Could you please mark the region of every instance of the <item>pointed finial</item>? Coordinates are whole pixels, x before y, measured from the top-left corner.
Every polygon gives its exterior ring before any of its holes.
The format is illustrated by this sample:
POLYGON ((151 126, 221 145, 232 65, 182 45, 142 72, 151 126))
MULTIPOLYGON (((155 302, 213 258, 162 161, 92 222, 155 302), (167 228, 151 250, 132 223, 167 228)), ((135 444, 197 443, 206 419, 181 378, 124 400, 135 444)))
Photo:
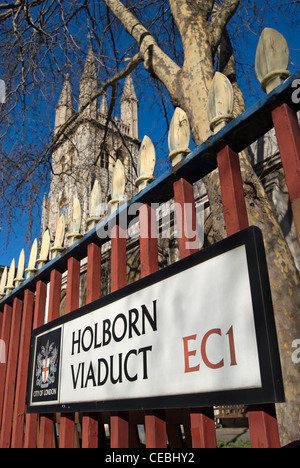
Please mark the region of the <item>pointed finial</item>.
POLYGON ((84 68, 80 81, 82 81, 86 79, 95 78, 97 77, 95 61, 95 58, 93 50, 92 44, 90 44, 88 50, 85 63, 84 68))
POLYGON ((9 294, 14 288, 15 267, 15 260, 13 257, 13 259, 10 266, 8 274, 7 283, 5 289, 5 294, 9 294))
POLYGON ((233 113, 233 91, 232 86, 228 78, 224 75, 222 73, 216 72, 213 79, 208 95, 208 116, 211 130, 216 133, 222 129, 229 122, 234 118, 233 113))
POLYGON ((0 300, 4 297, 6 293, 5 292, 5 288, 7 280, 7 274, 8 272, 7 267, 5 267, 2 274, 0 284, 0 300))
POLYGON ((155 179, 153 174, 155 167, 156 159, 156 155, 155 148, 151 139, 146 135, 145 135, 143 139, 139 153, 138 164, 138 177, 135 182, 139 192, 143 190, 145 187, 155 179))
POLYGON ((30 255, 27 269, 25 271, 27 274, 27 278, 33 276, 36 271, 36 265, 38 246, 37 239, 35 239, 32 245, 30 255))
POLYGON ((68 72, 65 76, 63 87, 57 104, 56 107, 57 108, 61 106, 65 106, 70 108, 70 109, 74 110, 73 105, 72 96, 72 92, 70 79, 70 75, 68 72))
POLYGON ((15 287, 19 286, 24 280, 23 274, 24 276, 25 260, 25 254, 24 249, 22 249, 19 257, 18 266, 16 277, 14 281, 15 287))
POLYGON ((130 100, 138 101, 137 98, 133 81, 132 75, 130 73, 126 78, 124 84, 123 92, 121 98, 121 103, 125 100, 130 100))
POLYGON ((266 93, 269 93, 278 86, 292 74, 287 70, 289 62, 289 50, 287 42, 282 34, 271 28, 265 28, 262 33, 258 43, 255 62, 255 69, 257 77, 263 89, 266 93))
POLYGON ((40 252, 40 255, 37 261, 38 267, 38 269, 42 268, 48 260, 48 258, 50 247, 50 233, 48 229, 46 229, 43 235, 40 252))
POLYGON ((90 217, 100 217, 101 213, 102 194, 100 185, 97 179, 95 179, 92 191, 91 192, 90 202, 89 207, 89 211, 90 217))
POLYGON ((57 224, 55 237, 54 244, 50 251, 51 251, 51 258, 54 259, 58 254, 64 250, 63 244, 65 232, 65 219, 63 214, 61 214, 57 224))
POLYGON ((91 192, 89 208, 89 217, 87 220, 88 231, 95 227, 100 220, 101 218, 101 211, 102 197, 101 188, 99 183, 97 179, 96 179, 94 183, 93 188, 91 192))
POLYGON ((77 240, 83 236, 80 234, 81 218, 81 207, 78 198, 75 198, 73 204, 72 219, 70 227, 70 231, 67 236, 69 240, 69 245, 71 245, 77 240))
POLYGON ((124 167, 120 159, 118 159, 115 165, 112 178, 112 182, 111 199, 109 203, 113 206, 113 212, 117 209, 119 204, 122 199, 124 199, 125 189, 125 172, 124 167))
POLYGON ((93 96, 97 93, 98 87, 98 82, 96 66, 95 61, 95 57, 93 51, 92 45, 90 45, 87 54, 83 72, 80 79, 79 94, 79 100, 78 107, 80 112, 83 113, 82 115, 88 118, 96 119, 97 115, 98 99, 94 99, 93 101, 90 101, 93 96))
POLYGON ((70 80, 70 75, 66 73, 64 84, 56 108, 55 122, 54 129, 56 133, 63 124, 73 115, 74 111, 71 83, 70 80))
POLYGON ((55 239, 54 243, 54 247, 58 248, 62 248, 65 231, 65 219, 63 214, 61 214, 57 225, 55 239))
POLYGON ((80 231, 81 219, 81 207, 78 198, 75 198, 73 204, 72 219, 70 227, 70 232, 72 232, 76 233, 80 231))
POLYGON ((190 153, 190 149, 188 148, 190 141, 190 128, 188 119, 186 114, 181 108, 177 107, 175 111, 170 125, 168 138, 169 154, 169 159, 172 163, 172 166, 175 166, 184 159, 187 154, 190 153))

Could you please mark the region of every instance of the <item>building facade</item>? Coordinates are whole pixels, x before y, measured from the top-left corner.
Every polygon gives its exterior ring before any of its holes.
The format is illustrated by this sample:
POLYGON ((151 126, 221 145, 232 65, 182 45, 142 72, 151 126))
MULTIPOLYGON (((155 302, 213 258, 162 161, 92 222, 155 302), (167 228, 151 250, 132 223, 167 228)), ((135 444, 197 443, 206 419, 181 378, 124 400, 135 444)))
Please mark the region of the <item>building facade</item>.
MULTIPOLYGON (((79 105, 80 116, 66 131, 58 140, 52 155, 52 173, 49 193, 44 198, 42 212, 41 232, 49 228, 51 241, 53 242, 59 217, 64 213, 66 233, 70 229, 74 198, 79 199, 81 210, 81 222, 80 231, 83 235, 87 230, 87 220, 89 216, 89 200, 94 183, 97 178, 101 189, 103 205, 109 201, 111 185, 112 172, 118 158, 124 165, 126 180, 126 196, 132 198, 135 189, 136 169, 137 159, 140 143, 138 139, 138 103, 131 75, 126 78, 120 103, 121 118, 108 119, 109 110, 106 96, 103 95, 99 108, 97 99, 86 105, 99 89, 94 56, 90 46, 83 72, 80 80, 79 105)), ((69 75, 66 75, 65 82, 56 109, 54 134, 56 135, 61 128, 74 113, 72 90, 69 75)))

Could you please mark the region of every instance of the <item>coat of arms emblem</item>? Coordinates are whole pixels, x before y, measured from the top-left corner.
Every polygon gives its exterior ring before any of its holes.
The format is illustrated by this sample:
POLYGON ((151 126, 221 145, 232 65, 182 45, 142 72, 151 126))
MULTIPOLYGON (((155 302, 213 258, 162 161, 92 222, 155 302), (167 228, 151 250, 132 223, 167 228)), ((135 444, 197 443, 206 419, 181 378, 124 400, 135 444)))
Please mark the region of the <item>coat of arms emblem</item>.
POLYGON ((58 354, 58 349, 53 342, 50 343, 48 339, 46 346, 41 346, 40 351, 37 356, 35 373, 36 377, 36 386, 43 389, 47 387, 55 382, 55 375, 57 370, 58 354))

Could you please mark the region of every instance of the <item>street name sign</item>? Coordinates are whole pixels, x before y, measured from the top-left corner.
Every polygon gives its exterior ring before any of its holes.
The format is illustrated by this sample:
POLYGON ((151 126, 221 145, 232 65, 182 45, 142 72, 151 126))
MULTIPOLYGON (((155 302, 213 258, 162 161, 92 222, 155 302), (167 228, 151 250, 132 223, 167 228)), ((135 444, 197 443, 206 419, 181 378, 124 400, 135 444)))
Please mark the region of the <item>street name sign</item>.
POLYGON ((82 411, 106 411, 213 406, 232 404, 258 404, 284 401, 284 396, 273 309, 262 235, 257 228, 251 227, 243 231, 100 299, 37 329, 32 332, 30 367, 27 397, 27 411, 36 413, 82 411))

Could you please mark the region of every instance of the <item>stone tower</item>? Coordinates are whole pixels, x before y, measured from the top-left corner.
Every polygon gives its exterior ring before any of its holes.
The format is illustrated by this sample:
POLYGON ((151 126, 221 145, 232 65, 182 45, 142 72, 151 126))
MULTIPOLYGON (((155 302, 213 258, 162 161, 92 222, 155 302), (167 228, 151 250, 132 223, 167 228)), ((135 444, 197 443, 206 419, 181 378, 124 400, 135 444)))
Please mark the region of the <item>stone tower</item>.
POLYGON ((129 128, 130 136, 135 139, 138 139, 138 101, 135 92, 133 81, 130 74, 126 79, 120 104, 121 110, 121 119, 129 128))
MULTIPOLYGON (((66 132, 58 141, 52 155, 52 173, 49 194, 44 197, 42 213, 42 232, 49 227, 51 240, 54 240, 58 219, 62 213, 65 217, 65 228, 68 233, 72 216, 73 198, 79 198, 82 217, 80 232, 84 235, 87 230, 86 221, 89 217, 89 202, 91 191, 96 178, 99 182, 102 193, 102 201, 106 203, 109 199, 112 172, 117 159, 121 159, 125 169, 126 179, 126 195, 131 198, 135 190, 134 181, 136 177, 135 169, 140 143, 138 139, 138 103, 131 75, 126 78, 120 104, 121 116, 108 123, 107 115, 108 111, 107 97, 103 95, 99 108, 97 99, 82 109, 98 89, 98 82, 94 57, 92 47, 90 47, 87 56, 83 72, 80 79, 79 100, 79 110, 83 109, 81 114, 66 132)), ((70 79, 70 75, 66 75, 62 91, 56 109, 54 134, 56 134, 63 124, 74 114, 73 99, 70 79)))

